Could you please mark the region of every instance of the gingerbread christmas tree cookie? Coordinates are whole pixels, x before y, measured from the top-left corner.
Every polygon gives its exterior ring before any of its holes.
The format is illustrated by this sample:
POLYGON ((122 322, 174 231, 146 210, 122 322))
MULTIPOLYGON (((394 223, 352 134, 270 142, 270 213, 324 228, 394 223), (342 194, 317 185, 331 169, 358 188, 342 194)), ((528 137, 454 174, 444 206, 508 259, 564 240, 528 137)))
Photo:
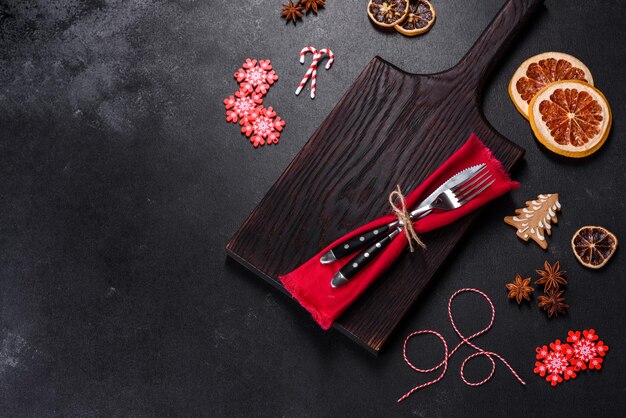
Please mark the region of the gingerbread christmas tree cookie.
POLYGON ((551 235, 551 223, 557 223, 558 221, 556 214, 561 208, 558 198, 558 194, 541 194, 534 200, 525 202, 526 208, 516 209, 516 216, 508 216, 504 218, 504 222, 517 228, 517 236, 525 241, 532 239, 544 250, 548 248, 548 243, 545 235, 551 235))

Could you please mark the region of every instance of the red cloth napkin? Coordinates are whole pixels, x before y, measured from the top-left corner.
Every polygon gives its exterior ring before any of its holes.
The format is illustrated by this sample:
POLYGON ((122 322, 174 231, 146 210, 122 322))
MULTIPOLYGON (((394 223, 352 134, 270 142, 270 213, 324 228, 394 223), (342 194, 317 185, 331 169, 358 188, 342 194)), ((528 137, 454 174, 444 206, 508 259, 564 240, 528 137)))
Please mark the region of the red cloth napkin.
MULTIPOLYGON (((396 219, 395 215, 387 215, 366 224, 340 238, 323 249, 312 258, 293 271, 280 277, 281 282, 299 303, 310 312, 317 323, 324 329, 328 329, 340 314, 372 283, 396 260, 408 243, 404 233, 398 234, 382 253, 372 261, 369 265, 347 284, 337 288, 331 288, 330 281, 334 274, 347 263, 351 255, 330 264, 321 264, 319 258, 334 246, 363 232, 388 223, 396 219)), ((472 134, 467 142, 421 184, 406 197, 407 208, 411 209, 449 178, 458 172, 470 166, 485 163, 496 178, 495 183, 473 200, 456 210, 435 212, 413 223, 418 234, 427 232, 449 224, 473 211, 492 200, 519 187, 519 183, 511 181, 505 169, 476 135, 472 134)), ((417 251, 423 250, 418 247, 417 251)))

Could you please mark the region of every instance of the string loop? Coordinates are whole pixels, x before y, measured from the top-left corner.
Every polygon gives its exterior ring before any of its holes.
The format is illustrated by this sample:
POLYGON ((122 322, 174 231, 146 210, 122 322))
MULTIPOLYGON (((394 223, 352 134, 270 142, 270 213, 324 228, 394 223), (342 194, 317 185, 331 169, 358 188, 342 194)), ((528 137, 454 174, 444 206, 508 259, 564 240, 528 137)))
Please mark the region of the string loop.
POLYGON ((496 366, 495 358, 499 359, 511 372, 520 383, 524 385, 526 384, 504 358, 495 352, 490 351, 486 351, 469 340, 471 340, 487 332, 493 325, 495 318, 495 308, 489 297, 483 292, 477 289, 471 288, 462 288, 454 293, 450 298, 448 302, 448 314, 452 327, 461 340, 453 350, 448 353, 448 346, 444 337, 436 331, 432 330, 421 330, 409 334, 405 340, 403 348, 403 357, 408 366, 419 373, 428 373, 442 368, 442 370, 439 376, 430 381, 417 386, 412 389, 400 398, 398 402, 402 401, 418 390, 434 384, 441 380, 447 372, 449 360, 460 347, 465 344, 475 349, 477 352, 472 354, 465 359, 462 364, 460 370, 461 379, 469 386, 479 386, 489 381, 495 372, 496 366), (475 333, 468 337, 463 336, 456 324, 453 317, 451 307, 453 299, 462 292, 471 292, 476 293, 482 296, 487 300, 492 312, 489 324, 483 329, 475 333), (444 348, 444 358, 439 364, 429 369, 422 369, 415 366, 407 357, 407 345, 410 339, 420 334, 430 334, 434 335, 441 340, 444 348), (486 356, 490 361, 492 365, 491 371, 486 378, 478 382, 471 382, 466 379, 464 375, 464 369, 467 363, 472 359, 480 356, 486 356))
POLYGON ((399 184, 396 189, 389 194, 389 202, 394 213, 403 229, 410 248, 410 252, 415 252, 413 242, 417 243, 422 249, 426 249, 426 245, 422 242, 414 229, 406 203, 404 195, 402 193, 399 184), (395 203, 396 198, 400 203, 399 207, 395 203))

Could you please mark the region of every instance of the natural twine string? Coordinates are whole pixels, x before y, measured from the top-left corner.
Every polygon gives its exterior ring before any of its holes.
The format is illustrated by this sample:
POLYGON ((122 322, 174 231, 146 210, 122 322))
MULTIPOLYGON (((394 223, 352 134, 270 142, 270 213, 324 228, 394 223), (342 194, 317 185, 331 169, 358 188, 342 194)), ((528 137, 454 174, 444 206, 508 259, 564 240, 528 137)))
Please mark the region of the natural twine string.
POLYGON ((403 227, 409 246, 411 252, 414 252, 414 247, 413 242, 417 243, 422 249, 427 249, 426 245, 422 242, 414 229, 413 224, 408 211, 404 195, 402 193, 399 185, 398 184, 396 190, 392 191, 389 196, 389 202, 394 213, 400 223, 403 227), (396 198, 400 203, 400 207, 395 204, 396 198))

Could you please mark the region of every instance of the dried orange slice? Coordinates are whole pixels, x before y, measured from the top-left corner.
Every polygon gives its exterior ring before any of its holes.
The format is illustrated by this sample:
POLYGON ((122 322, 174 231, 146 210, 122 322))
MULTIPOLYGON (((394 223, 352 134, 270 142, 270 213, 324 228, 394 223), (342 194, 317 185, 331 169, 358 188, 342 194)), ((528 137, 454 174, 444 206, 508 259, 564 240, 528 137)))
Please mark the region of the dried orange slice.
POLYGON ((572 248, 576 257, 584 266, 595 269, 599 269, 606 264, 615 252, 617 247, 618 242, 616 236, 604 228, 599 226, 584 226, 577 231, 574 235, 571 242, 572 248))
POLYGON ((610 131, 612 120, 611 109, 604 95, 594 87, 584 82, 575 80, 568 80, 551 83, 538 92, 531 101, 529 109, 529 117, 532 129, 537 139, 550 150, 558 154, 569 157, 578 158, 587 156, 598 150, 604 143, 610 131))
POLYGON ((409 4, 408 0, 370 0, 368 6, 368 14, 371 20, 377 25, 383 27, 391 27, 402 22, 407 17, 409 4))
POLYGON ((580 60, 568 54, 557 52, 547 52, 532 57, 523 62, 518 68, 511 79, 508 88, 511 99, 519 112, 528 119, 529 103, 540 90, 547 85, 552 82, 563 80, 578 80, 585 81, 589 84, 593 85, 593 79, 590 71, 580 60))
POLYGON ((429 1, 425 0, 409 0, 408 14, 404 21, 400 24, 396 24, 394 27, 397 31, 407 36, 415 36, 427 32, 435 22, 436 14, 435 9, 429 1))

